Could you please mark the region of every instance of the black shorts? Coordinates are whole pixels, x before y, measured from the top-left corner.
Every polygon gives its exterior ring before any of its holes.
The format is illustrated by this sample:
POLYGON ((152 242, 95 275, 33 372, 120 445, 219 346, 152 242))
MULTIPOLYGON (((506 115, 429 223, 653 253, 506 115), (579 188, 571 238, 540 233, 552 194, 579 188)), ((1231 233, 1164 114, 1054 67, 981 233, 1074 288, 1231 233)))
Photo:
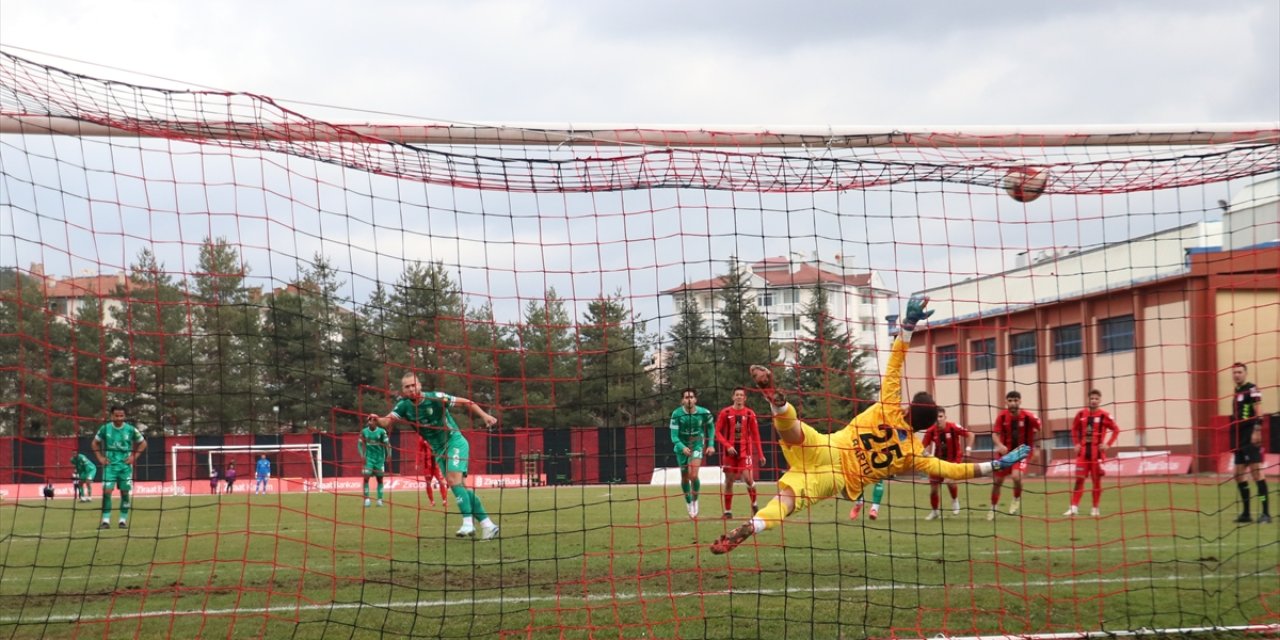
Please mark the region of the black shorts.
POLYGON ((1263 460, 1261 448, 1257 445, 1252 444, 1235 450, 1234 455, 1234 465, 1260 464, 1263 460))

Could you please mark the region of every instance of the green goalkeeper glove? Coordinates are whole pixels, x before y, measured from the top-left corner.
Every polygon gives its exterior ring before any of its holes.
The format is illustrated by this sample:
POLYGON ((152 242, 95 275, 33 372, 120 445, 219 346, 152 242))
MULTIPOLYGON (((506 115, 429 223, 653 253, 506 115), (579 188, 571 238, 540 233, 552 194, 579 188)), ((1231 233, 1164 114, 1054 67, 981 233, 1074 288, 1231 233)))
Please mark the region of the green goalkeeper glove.
POLYGON ((992 463, 992 469, 999 471, 1012 466, 1024 460, 1029 456, 1031 449, 1029 446, 1024 444, 1009 452, 992 463))
POLYGON ((923 320, 927 319, 934 314, 934 310, 925 311, 929 301, 929 297, 916 295, 912 297, 908 302, 901 324, 902 330, 909 332, 914 331, 918 323, 923 320))

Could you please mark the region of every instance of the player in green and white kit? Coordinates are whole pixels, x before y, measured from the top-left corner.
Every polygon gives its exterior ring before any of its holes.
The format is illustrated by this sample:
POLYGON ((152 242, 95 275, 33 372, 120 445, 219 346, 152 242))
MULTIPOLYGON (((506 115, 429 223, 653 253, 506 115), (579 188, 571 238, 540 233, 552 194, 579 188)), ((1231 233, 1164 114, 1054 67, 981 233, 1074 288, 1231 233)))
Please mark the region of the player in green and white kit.
POLYGON ((435 454, 439 468, 444 471, 445 479, 455 497, 455 501, 463 517, 463 524, 456 534, 459 538, 475 536, 474 518, 480 521, 483 540, 490 540, 498 535, 499 527, 489 517, 476 493, 465 486, 469 460, 469 445, 449 411, 452 406, 464 407, 490 427, 496 424, 497 419, 468 399, 439 392, 423 392, 416 374, 408 373, 403 376, 401 395, 391 412, 385 416, 370 415, 368 421, 385 428, 396 419, 403 420, 413 425, 435 454))
POLYGON ((682 404, 673 411, 670 421, 670 434, 681 471, 681 485, 687 505, 687 511, 690 518, 696 519, 698 515, 698 501, 700 486, 699 472, 704 459, 714 454, 715 428, 714 416, 705 408, 697 405, 697 391, 692 388, 687 388, 682 391, 682 404))
POLYGON ((377 503, 379 507, 383 506, 384 477, 386 461, 390 446, 389 434, 383 427, 375 425, 366 425, 361 433, 357 445, 358 450, 365 463, 362 471, 363 483, 364 506, 368 508, 371 504, 369 496, 369 479, 372 474, 377 480, 377 503))
POLYGON ((111 421, 103 424, 92 442, 92 449, 100 464, 104 465, 103 482, 103 519, 98 529, 108 529, 112 510, 112 493, 118 484, 121 495, 119 527, 123 529, 128 527, 127 520, 130 507, 130 493, 132 489, 133 465, 137 458, 146 448, 146 442, 140 431, 131 423, 126 422, 125 410, 119 405, 110 407, 111 421))
POLYGON ((77 498, 79 502, 89 502, 91 499, 91 485, 95 481, 97 473, 97 467, 88 457, 81 453, 77 453, 71 460, 74 470, 74 477, 77 494, 77 498))

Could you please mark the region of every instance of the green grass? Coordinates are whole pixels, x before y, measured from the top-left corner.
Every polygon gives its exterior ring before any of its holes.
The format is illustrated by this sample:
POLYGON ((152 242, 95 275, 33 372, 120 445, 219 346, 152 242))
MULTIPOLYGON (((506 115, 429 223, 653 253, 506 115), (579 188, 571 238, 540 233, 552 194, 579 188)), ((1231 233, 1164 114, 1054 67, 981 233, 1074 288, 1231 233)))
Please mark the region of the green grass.
MULTIPOLYGON (((700 521, 689 522, 677 490, 629 486, 488 490, 480 493, 503 527, 500 541, 454 540, 458 517, 421 504, 421 494, 391 493, 387 509, 364 509, 358 496, 321 494, 168 497, 137 500, 129 530, 98 531, 99 505, 65 500, 0 504, 0 638, 143 636, 317 638, 402 637, 895 637, 1195 627, 1280 622, 1280 525, 1235 526, 1235 485, 1153 482, 1110 485, 1103 500, 1104 518, 1063 519, 1066 483, 1031 481, 1021 516, 985 521, 988 484, 962 486, 962 500, 976 509, 928 522, 926 483, 893 482, 886 512, 878 521, 847 521, 848 502, 828 501, 724 557, 711 556, 706 546, 723 532, 717 489, 705 487, 700 521)), ((736 506, 747 507, 741 486, 736 506)))

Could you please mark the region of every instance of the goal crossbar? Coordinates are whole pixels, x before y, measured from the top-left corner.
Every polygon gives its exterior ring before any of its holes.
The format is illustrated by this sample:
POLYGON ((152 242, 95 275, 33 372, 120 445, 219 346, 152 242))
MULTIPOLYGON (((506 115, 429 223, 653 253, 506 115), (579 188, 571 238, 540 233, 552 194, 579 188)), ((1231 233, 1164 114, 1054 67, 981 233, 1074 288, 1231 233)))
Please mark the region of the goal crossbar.
POLYGON ((742 127, 709 125, 527 124, 464 124, 437 122, 406 124, 338 124, 213 121, 122 121, 117 125, 59 116, 0 113, 0 134, 63 135, 82 137, 176 137, 225 140, 279 140, 327 142, 385 142, 405 144, 569 146, 635 146, 685 148, 754 148, 801 147, 860 148, 865 147, 980 148, 1115 146, 1188 146, 1247 143, 1274 144, 1280 141, 1280 122, 1180 124, 981 126, 788 126, 742 127))
POLYGON ((172 490, 177 493, 179 485, 179 476, 178 456, 181 451, 190 451, 197 455, 201 452, 207 453, 207 464, 213 469, 212 458, 213 454, 237 453, 306 452, 311 460, 317 484, 323 479, 322 450, 321 444, 307 444, 249 445, 235 445, 231 446, 215 445, 189 445, 175 444, 170 447, 170 462, 172 490))

